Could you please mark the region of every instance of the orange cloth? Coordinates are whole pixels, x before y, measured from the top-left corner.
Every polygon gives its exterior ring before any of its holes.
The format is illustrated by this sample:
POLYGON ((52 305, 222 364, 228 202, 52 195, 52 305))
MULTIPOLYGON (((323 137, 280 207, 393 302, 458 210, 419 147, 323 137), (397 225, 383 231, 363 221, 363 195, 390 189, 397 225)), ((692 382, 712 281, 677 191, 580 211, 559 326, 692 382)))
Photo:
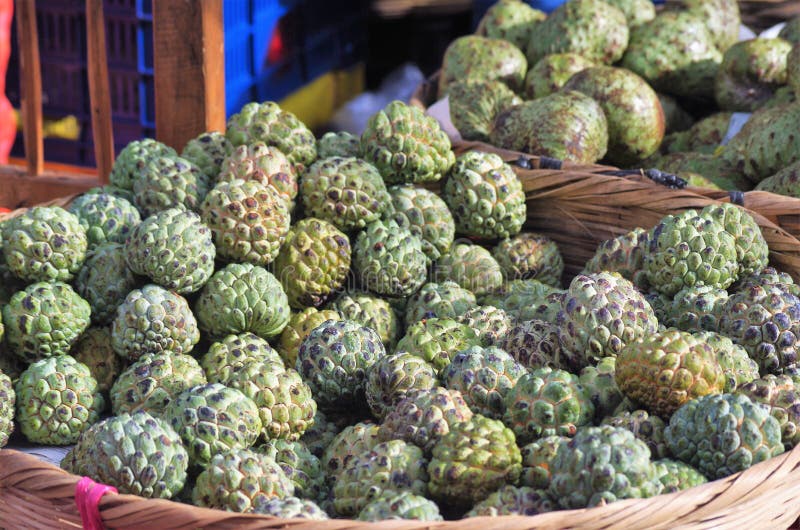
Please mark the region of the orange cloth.
POLYGON ((6 164, 16 136, 17 127, 13 109, 6 95, 5 81, 11 49, 11 27, 13 16, 14 0, 0 0, 0 164, 6 164))

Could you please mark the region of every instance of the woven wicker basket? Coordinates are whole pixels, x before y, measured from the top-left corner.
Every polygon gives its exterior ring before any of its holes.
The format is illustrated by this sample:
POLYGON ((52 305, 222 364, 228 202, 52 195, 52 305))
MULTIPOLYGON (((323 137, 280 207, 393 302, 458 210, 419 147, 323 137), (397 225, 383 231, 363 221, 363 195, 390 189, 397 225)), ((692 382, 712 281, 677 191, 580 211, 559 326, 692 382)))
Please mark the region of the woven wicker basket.
MULTIPOLYGON (((554 512, 532 517, 481 518, 439 523, 404 521, 365 523, 347 520, 313 521, 285 520, 204 509, 165 500, 149 500, 129 495, 105 495, 98 506, 103 520, 108 529, 229 529, 275 529, 279 528, 337 530, 361 528, 409 530, 436 528, 454 530, 547 529, 566 528, 595 529, 624 528, 629 530, 687 528, 697 529, 788 528, 800 515, 800 447, 732 476, 687 491, 641 500, 627 500, 592 509, 554 512)), ((599 242, 639 226, 650 227, 663 216, 690 208, 701 208, 723 197, 704 196, 690 191, 669 189, 655 184, 644 177, 621 178, 604 174, 606 166, 575 166, 560 170, 545 169, 517 170, 527 195, 528 217, 526 229, 542 233, 554 239, 564 252, 568 277, 580 270, 599 242)), ((0 528, 21 529, 81 528, 81 522, 74 496, 78 478, 29 455, 9 450, 0 450, 0 528)), ((771 263, 800 278, 800 241, 766 216, 751 210, 771 247, 771 263)), ((505 160, 515 160, 519 154, 476 143, 461 143, 455 146, 456 153, 476 148, 498 152, 505 160)), ((780 217, 780 200, 794 201, 777 195, 770 209, 780 217)), ((72 198, 63 198, 50 204, 67 205, 72 198)), ((763 194, 757 194, 752 203, 758 206, 763 194)), ((543 161, 532 156, 534 168, 543 161)), ((18 215, 23 209, 7 215, 18 215)))

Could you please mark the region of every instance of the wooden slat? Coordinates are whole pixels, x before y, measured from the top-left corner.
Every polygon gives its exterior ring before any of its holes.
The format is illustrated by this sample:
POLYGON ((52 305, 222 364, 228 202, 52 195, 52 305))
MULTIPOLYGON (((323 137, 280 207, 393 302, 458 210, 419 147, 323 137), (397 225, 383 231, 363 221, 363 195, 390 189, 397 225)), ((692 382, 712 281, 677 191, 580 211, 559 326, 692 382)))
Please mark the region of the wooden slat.
POLYGON ((23 123, 23 133, 25 150, 29 174, 38 175, 42 173, 44 164, 42 121, 42 104, 41 71, 35 9, 35 0, 16 0, 16 10, 20 68, 21 108, 23 123))
POLYGON ((90 174, 55 172, 47 170, 37 176, 30 176, 25 168, 12 165, 0 165, 0 205, 11 209, 39 204, 57 198, 85 191, 97 185, 97 176, 90 174))
POLYGON ((159 0, 153 3, 153 11, 156 131, 156 138, 180 151, 188 141, 204 131, 223 131, 225 127, 224 54, 222 15, 222 0, 159 0))
POLYGON ((86 0, 87 55, 88 77, 95 159, 101 183, 108 183, 109 176, 114 160, 114 143, 113 136, 111 102, 106 49, 105 21, 103 7, 103 0, 86 0))

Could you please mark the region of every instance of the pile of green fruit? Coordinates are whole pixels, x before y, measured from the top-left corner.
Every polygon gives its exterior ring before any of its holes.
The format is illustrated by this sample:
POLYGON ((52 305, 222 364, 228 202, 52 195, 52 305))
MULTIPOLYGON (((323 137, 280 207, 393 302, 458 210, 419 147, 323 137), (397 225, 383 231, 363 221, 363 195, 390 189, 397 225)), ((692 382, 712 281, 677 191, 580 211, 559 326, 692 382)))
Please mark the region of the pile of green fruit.
POLYGON ((768 247, 756 222, 736 205, 717 205, 668 217, 649 230, 640 229, 600 245, 584 271, 563 286, 563 249, 542 235, 522 231, 527 215, 523 186, 512 167, 494 154, 472 151, 456 156, 437 123, 417 109, 395 101, 372 117, 362 137, 330 132, 318 139, 293 115, 272 102, 248 104, 230 118, 225 134, 211 132, 190 141, 180 153, 152 139, 131 142, 115 161, 109 185, 81 195, 67 208, 38 206, 2 223, 0 397, 0 447, 14 429, 34 444, 72 446, 61 467, 133 494, 228 510, 286 517, 435 520, 481 515, 534 514, 673 492, 740 471, 800 442, 800 379, 797 375, 800 289, 789 276, 768 267, 768 247), (418 185, 441 181, 440 196, 418 185))
POLYGON ((448 97, 451 121, 464 139, 489 142, 499 147, 581 163, 602 161, 624 168, 656 167, 683 177, 690 186, 729 190, 760 190, 800 197, 800 136, 794 133, 800 112, 800 17, 788 23, 777 38, 756 38, 739 42, 740 16, 737 0, 676 0, 657 13, 651 0, 569 0, 548 16, 520 0, 499 0, 487 11, 474 34, 455 39, 445 52, 438 82, 438 97, 448 97), (748 124, 727 142, 727 138, 733 112, 753 112, 748 124))

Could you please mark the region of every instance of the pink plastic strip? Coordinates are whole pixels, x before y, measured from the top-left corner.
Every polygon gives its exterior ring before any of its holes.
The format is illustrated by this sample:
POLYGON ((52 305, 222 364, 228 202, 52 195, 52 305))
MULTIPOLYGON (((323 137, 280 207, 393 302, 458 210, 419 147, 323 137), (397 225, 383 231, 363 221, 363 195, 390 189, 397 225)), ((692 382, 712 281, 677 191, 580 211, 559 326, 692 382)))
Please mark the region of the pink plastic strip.
POLYGON ((105 530, 105 526, 100 515, 99 506, 100 499, 107 493, 117 494, 119 492, 114 487, 97 483, 88 477, 84 477, 76 484, 75 499, 82 521, 84 530, 105 530))

